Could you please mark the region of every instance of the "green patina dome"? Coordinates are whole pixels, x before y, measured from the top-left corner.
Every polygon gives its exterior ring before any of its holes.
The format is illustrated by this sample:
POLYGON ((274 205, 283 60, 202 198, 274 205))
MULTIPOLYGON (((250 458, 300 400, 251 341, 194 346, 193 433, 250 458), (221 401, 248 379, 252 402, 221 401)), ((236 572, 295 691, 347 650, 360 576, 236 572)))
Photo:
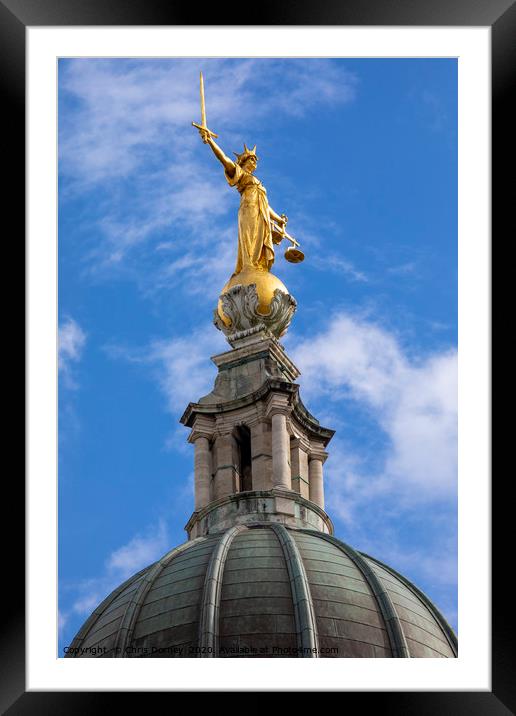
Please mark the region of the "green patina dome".
POLYGON ((71 644, 67 657, 314 657, 455 657, 457 653, 456 637, 440 613, 416 587, 393 570, 374 559, 358 552, 330 535, 307 529, 298 529, 271 522, 267 524, 238 525, 217 533, 199 537, 180 546, 129 579, 104 600, 85 623, 71 644))

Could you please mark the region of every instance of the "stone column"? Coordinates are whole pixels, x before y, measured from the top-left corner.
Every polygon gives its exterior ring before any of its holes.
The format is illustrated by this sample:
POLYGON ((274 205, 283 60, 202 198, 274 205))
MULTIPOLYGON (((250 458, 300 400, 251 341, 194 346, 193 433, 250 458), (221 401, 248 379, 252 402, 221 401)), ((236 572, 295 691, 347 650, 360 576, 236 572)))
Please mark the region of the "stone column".
POLYGON ((195 512, 206 506, 210 501, 211 462, 211 457, 210 444, 208 438, 200 435, 195 438, 194 475, 195 505, 195 512))
POLYGON ((274 412, 272 415, 272 458, 273 480, 273 486, 291 489, 290 454, 290 438, 287 429, 286 415, 282 412, 274 412))
POLYGON ((304 498, 309 499, 309 470, 308 463, 309 443, 303 438, 295 438, 290 442, 291 454, 291 463, 292 489, 300 494, 304 498))
POLYGON ((309 463, 309 490, 310 500, 318 505, 324 510, 324 495, 323 476, 322 461, 319 459, 311 459, 309 463))
POLYGON ((214 420, 206 416, 198 416, 194 422, 188 441, 194 444, 194 482, 195 504, 195 512, 206 506, 212 500, 210 485, 212 468, 211 441, 214 430, 214 420))
POLYGON ((215 442, 215 452, 216 458, 214 466, 214 492, 213 499, 218 499, 237 492, 237 472, 235 464, 235 440, 231 432, 218 435, 215 442))
POLYGON ((309 468, 309 490, 310 500, 319 506, 324 510, 324 495, 323 472, 323 465, 328 455, 322 448, 313 448, 310 455, 309 468))
POLYGON ((252 473, 253 490, 270 490, 272 487, 272 459, 271 436, 271 424, 266 420, 261 418, 250 425, 251 437, 252 473))

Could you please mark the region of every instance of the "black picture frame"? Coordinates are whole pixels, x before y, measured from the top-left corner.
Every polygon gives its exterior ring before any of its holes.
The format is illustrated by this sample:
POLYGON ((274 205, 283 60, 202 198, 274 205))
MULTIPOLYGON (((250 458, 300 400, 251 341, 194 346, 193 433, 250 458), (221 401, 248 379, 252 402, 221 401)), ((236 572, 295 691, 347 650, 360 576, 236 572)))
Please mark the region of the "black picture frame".
MULTIPOLYGON (((510 106, 511 90, 516 84, 516 4, 511 0, 344 0, 325 0, 321 3, 294 2, 272 3, 267 0, 244 6, 242 13, 221 5, 179 4, 166 0, 0 0, 0 46, 2 50, 2 68, 0 79, 4 109, 2 113, 6 125, 4 136, 10 139, 5 145, 4 166, 10 167, 10 181, 4 190, 4 204, 21 228, 25 211, 25 33, 28 26, 198 25, 201 17, 204 25, 262 25, 437 26, 490 26, 492 34, 492 228, 500 235, 509 222, 514 181, 506 181, 504 171, 516 121, 514 109, 510 106)), ((493 586, 492 601, 492 691, 430 692, 345 692, 346 707, 351 699, 360 698, 360 708, 398 714, 441 715, 509 714, 516 710, 516 684, 513 655, 515 648, 513 621, 506 616, 514 612, 512 594, 503 583, 507 575, 506 546, 511 544, 510 520, 502 517, 503 508, 508 502, 508 479, 492 485, 493 514, 492 555, 493 586)), ((14 518, 13 527, 3 553, 6 557, 4 592, 8 597, 5 621, 0 636, 2 662, 0 692, 0 708, 10 716, 26 714, 109 713, 120 694, 109 692, 25 692, 25 586, 24 481, 11 475, 9 511, 14 518)), ((152 694, 130 696, 135 707, 152 694)))

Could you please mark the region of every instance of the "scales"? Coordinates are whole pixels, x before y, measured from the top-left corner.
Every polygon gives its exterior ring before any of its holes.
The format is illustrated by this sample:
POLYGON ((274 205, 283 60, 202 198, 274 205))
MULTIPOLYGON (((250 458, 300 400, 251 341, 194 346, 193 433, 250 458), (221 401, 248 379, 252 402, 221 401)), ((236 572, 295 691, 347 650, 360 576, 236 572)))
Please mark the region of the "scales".
POLYGON ((274 243, 279 244, 284 239, 288 240, 293 244, 284 252, 285 259, 291 263, 301 263, 304 259, 304 253, 298 248, 300 243, 283 230, 273 221, 271 221, 272 237, 274 243))

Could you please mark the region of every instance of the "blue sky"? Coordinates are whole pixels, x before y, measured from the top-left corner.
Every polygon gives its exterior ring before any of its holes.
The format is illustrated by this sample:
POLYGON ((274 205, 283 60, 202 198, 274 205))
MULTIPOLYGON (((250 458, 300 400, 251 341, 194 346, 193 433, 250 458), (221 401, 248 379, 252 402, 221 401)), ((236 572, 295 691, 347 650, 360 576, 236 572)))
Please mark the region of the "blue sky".
POLYGON ((325 467, 327 507, 339 538, 395 567, 423 589, 457 628, 456 474, 457 470, 457 64, 453 59, 266 59, 112 60, 78 59, 59 62, 59 580, 60 648, 67 644, 98 602, 123 580, 185 539, 184 527, 193 509, 193 452, 179 419, 187 404, 209 391, 217 372, 209 357, 230 347, 210 322, 218 294, 235 267, 238 193, 226 184, 221 167, 190 123, 199 120, 199 70, 204 72, 208 123, 227 155, 257 143, 258 177, 265 183, 272 208, 289 216, 289 230, 300 242, 307 259, 293 266, 277 251, 274 270, 298 301, 298 309, 283 345, 300 369, 303 401, 325 426, 336 429, 325 467))

